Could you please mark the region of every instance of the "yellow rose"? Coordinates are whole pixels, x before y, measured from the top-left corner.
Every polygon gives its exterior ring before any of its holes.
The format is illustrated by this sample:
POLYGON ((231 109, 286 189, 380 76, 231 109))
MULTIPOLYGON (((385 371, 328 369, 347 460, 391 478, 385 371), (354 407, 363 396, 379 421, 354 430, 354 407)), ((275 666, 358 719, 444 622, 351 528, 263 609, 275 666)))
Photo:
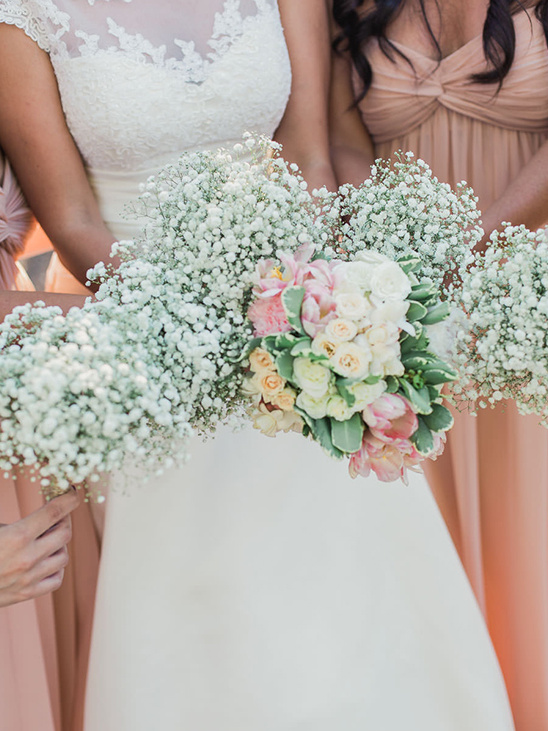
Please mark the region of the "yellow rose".
POLYGON ((255 348, 249 356, 250 368, 255 372, 260 372, 266 370, 272 371, 275 370, 275 365, 272 357, 269 352, 261 348, 255 348))

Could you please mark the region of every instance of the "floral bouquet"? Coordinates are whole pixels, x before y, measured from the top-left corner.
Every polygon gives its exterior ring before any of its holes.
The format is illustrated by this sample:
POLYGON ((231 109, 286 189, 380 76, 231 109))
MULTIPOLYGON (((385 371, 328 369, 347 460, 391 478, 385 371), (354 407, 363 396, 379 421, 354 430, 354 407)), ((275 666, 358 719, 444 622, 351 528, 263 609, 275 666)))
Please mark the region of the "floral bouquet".
POLYGON ((313 437, 335 460, 350 456, 350 476, 376 474, 381 481, 406 480, 406 469, 415 467, 426 458, 436 458, 443 449, 446 431, 452 426, 452 415, 443 404, 442 385, 456 378, 456 373, 428 348, 427 327, 444 320, 448 313, 448 306, 441 305, 433 283, 419 280, 414 273, 421 264, 415 257, 396 262, 371 250, 358 253, 353 260, 314 258, 311 246, 293 255, 283 253, 278 261, 268 260, 258 263, 253 302, 247 313, 254 326, 254 338, 247 347, 250 371, 244 388, 254 399, 253 417, 257 428, 272 437, 279 431, 297 430, 313 437))
POLYGON ((456 190, 438 180, 424 161, 415 159, 412 153, 397 153, 394 160, 377 160, 368 179, 361 186, 343 185, 340 190, 341 198, 340 215, 345 220, 340 230, 340 244, 343 250, 351 254, 369 247, 393 259, 413 253, 420 261, 420 275, 430 278, 444 295, 448 275, 462 273, 470 261, 473 248, 482 238, 484 233, 479 224, 480 213, 477 207, 477 197, 465 183, 460 183, 456 190))
MULTIPOLYGON (((442 402, 441 387, 456 375, 429 345, 430 329, 448 313, 417 249, 419 225, 390 252, 378 225, 372 240, 340 224, 341 198, 324 190, 311 195, 297 169, 271 154, 272 142, 250 136, 233 149, 186 154, 148 181, 132 213, 146 222, 140 240, 117 243, 114 250, 122 262, 118 269, 99 263, 88 276, 99 284, 97 299, 63 316, 57 308, 22 307, 0 327, 0 469, 34 466, 43 487, 92 480, 129 460, 147 474, 187 458, 190 433, 212 433, 221 422, 245 423, 253 390, 258 425, 272 424, 297 428, 317 439, 332 457, 352 456, 352 475, 374 470, 386 480, 405 474, 405 468, 439 452, 451 419, 442 402)), ((446 201, 450 194, 424 169, 402 161, 399 173, 407 179, 405 194, 411 202, 424 187, 437 195, 440 221, 447 212, 444 232, 469 223, 473 216, 446 201)), ((394 231, 404 231, 410 208, 405 208, 400 187, 387 184, 377 198, 387 208, 399 201, 385 233, 393 246, 394 231)), ((359 188, 352 205, 359 205, 359 188)))
POLYGON ((516 227, 507 226, 503 232, 494 232, 486 252, 476 256, 473 266, 463 276, 461 289, 454 292, 455 302, 465 314, 460 319, 453 344, 456 362, 462 375, 462 380, 455 389, 464 401, 475 401, 482 407, 496 404, 504 399, 514 399, 521 414, 538 414, 543 424, 548 427, 548 233, 543 228, 534 233, 522 226, 516 227))
POLYGON ((294 252, 304 241, 327 241, 321 225, 321 199, 311 197, 300 175, 282 160, 268 157, 269 142, 248 136, 236 149, 189 154, 165 169, 147 185, 134 213, 146 216, 147 227, 141 240, 116 243, 113 250, 123 261, 117 270, 100 263, 88 276, 100 284, 96 300, 63 316, 59 308, 29 305, 18 309, 0 325, 0 468, 8 472, 23 466, 34 469, 44 489, 63 489, 121 467, 127 459, 146 475, 186 459, 191 432, 211 433, 222 420, 244 421, 246 398, 241 389, 244 373, 238 358, 253 332, 245 313, 250 305, 255 265, 262 257, 276 254, 278 247, 294 252))

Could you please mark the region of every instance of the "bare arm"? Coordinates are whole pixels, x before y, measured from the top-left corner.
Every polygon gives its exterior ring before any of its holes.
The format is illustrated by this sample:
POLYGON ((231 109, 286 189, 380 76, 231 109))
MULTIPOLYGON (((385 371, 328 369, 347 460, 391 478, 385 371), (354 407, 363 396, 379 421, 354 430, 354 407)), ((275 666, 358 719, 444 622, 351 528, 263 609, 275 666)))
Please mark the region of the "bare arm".
POLYGON ((354 105, 354 99, 351 78, 351 66, 349 60, 343 55, 333 52, 331 89, 330 100, 330 121, 331 155, 338 184, 350 183, 354 185, 360 185, 370 174, 370 167, 375 159, 374 147, 370 136, 363 123, 360 113, 354 105))
POLYGON ((519 173, 500 198, 493 203, 491 207, 484 212, 483 223, 487 239, 491 231, 499 227, 504 220, 516 225, 523 224, 533 230, 548 224, 548 142, 545 142, 529 162, 519 173))
POLYGON ((328 134, 328 101, 330 70, 330 45, 327 10, 324 0, 280 0, 279 5, 292 67, 292 81, 291 94, 286 112, 274 138, 283 144, 283 157, 298 164, 311 188, 326 186, 331 189, 337 188, 330 158, 328 134))
POLYGON ((63 263, 80 282, 85 283, 87 270, 100 260, 108 260, 111 245, 115 239, 105 226, 87 178, 83 162, 67 127, 60 100, 56 79, 48 55, 19 29, 13 26, 0 24, 0 143, 10 160, 31 208, 55 247, 63 263))
POLYGON ((85 297, 78 295, 56 293, 21 291, 22 292, 0 290, 0 321, 2 320, 17 306, 23 305, 29 302, 44 301, 47 306, 57 305, 65 312, 72 307, 81 307, 85 301, 85 297))

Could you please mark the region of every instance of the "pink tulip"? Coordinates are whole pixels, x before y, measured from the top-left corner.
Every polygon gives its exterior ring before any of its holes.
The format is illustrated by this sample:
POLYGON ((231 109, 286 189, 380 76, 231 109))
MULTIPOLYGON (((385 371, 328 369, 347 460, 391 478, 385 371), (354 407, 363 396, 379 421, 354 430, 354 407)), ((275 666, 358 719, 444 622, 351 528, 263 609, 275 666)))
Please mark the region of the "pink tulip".
POLYGON ((258 299, 253 302, 249 308, 247 313, 250 320, 254 326, 254 333, 256 337, 262 337, 270 334, 290 331, 292 329, 287 319, 285 311, 282 303, 281 294, 268 298, 258 299))
POLYGON ((365 433, 360 451, 352 455, 350 460, 349 471, 352 478, 358 475, 368 476, 371 470, 375 473, 379 480, 385 482, 392 482, 401 478, 405 479, 405 472, 404 455, 397 446, 388 444, 378 439, 370 432, 365 433))
POLYGON ((384 394, 363 410, 363 419, 370 428, 373 435, 385 443, 397 445, 401 440, 408 440, 418 427, 418 419, 407 400, 398 394, 384 394))

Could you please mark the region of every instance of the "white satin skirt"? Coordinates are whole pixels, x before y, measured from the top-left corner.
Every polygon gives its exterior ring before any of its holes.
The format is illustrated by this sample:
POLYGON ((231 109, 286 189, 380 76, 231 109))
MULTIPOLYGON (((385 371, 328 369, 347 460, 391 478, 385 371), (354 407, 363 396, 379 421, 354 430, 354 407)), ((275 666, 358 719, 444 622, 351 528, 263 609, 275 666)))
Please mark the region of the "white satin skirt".
POLYGON ((189 464, 143 486, 136 478, 125 491, 114 478, 109 498, 87 694, 85 731, 511 731, 513 725, 503 682, 484 622, 439 512, 423 478, 413 475, 410 486, 347 477, 345 464, 331 462, 316 445, 293 433, 269 439, 249 428, 236 434, 224 428, 209 442, 196 441, 189 464))

